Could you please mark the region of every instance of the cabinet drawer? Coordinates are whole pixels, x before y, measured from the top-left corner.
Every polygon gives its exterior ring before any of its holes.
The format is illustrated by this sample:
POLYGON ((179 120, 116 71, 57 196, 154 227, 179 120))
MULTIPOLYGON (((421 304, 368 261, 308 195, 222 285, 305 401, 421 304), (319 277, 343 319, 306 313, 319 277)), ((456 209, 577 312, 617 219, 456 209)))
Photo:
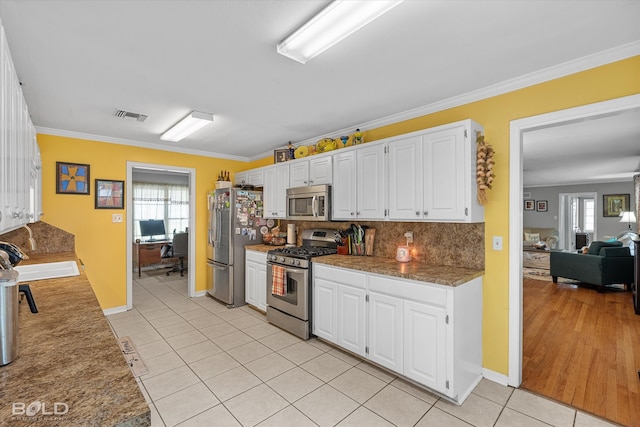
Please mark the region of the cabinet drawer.
POLYGON ((246 261, 251 261, 259 263, 265 263, 266 265, 266 258, 267 254, 262 252, 250 250, 246 250, 246 258, 245 256, 246 261))
POLYGON ((313 264, 314 274, 313 272, 313 277, 325 279, 337 283, 362 289, 366 289, 366 274, 360 273, 350 270, 339 268, 322 266, 324 265, 313 264))
POLYGON ((401 280, 391 278, 384 276, 370 274, 368 284, 369 290, 407 300, 412 300, 423 303, 442 307, 446 307, 447 299, 447 290, 435 284, 431 284, 424 282, 420 282, 401 280))

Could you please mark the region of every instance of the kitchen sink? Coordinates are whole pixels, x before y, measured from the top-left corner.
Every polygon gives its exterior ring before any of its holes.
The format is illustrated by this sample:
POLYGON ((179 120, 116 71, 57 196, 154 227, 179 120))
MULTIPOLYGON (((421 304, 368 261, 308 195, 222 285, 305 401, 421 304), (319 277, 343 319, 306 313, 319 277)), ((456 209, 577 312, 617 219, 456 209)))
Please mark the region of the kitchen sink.
POLYGON ((73 276, 76 276, 80 274, 76 261, 63 261, 61 262, 56 262, 35 264, 19 265, 13 268, 19 272, 18 282, 23 282, 48 279, 73 276))

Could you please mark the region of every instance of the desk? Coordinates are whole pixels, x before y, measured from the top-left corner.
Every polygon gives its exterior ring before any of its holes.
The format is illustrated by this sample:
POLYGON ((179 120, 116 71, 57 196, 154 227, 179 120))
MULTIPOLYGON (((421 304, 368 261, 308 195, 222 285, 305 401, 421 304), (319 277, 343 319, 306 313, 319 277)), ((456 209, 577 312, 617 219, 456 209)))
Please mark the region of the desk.
POLYGON ((133 258, 134 266, 137 266, 138 272, 138 276, 141 277, 141 266, 145 265, 158 264, 162 260, 161 253, 161 249, 164 245, 171 244, 171 241, 158 241, 156 242, 144 242, 134 243, 133 248, 133 258))

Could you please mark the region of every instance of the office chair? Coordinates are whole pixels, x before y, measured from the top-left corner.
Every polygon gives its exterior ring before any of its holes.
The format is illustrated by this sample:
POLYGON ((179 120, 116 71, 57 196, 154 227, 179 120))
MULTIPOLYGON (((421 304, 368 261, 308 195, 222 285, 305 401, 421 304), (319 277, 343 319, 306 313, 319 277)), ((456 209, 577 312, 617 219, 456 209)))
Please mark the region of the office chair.
POLYGON ((180 272, 181 278, 183 275, 183 273, 186 269, 184 265, 184 258, 188 256, 188 233, 184 232, 174 234, 172 245, 172 256, 179 259, 178 264, 174 266, 171 270, 166 273, 167 277, 171 272, 180 272))

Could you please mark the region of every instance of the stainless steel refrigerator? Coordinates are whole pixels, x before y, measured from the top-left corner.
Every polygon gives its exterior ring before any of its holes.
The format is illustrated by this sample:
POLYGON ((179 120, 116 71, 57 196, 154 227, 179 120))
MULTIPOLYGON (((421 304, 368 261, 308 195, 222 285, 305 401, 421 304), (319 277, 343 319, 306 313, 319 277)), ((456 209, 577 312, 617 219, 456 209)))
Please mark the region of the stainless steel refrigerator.
POLYGON ((238 188, 222 188, 208 192, 208 206, 209 216, 208 229, 207 268, 208 294, 231 307, 245 305, 245 245, 262 243, 262 234, 259 229, 267 224, 263 217, 263 200, 261 191, 245 190, 238 188))

